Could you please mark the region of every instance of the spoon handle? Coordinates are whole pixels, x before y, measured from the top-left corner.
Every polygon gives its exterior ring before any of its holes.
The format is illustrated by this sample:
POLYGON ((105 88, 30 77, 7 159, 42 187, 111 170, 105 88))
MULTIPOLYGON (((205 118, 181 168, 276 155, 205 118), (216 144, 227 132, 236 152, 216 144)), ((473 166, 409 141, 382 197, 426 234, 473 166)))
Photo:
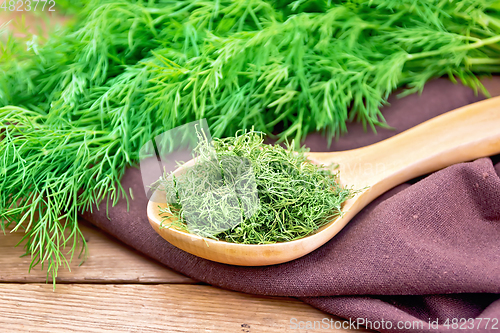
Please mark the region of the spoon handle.
POLYGON ((385 172, 371 179, 372 184, 383 181, 389 188, 413 178, 444 168, 450 165, 500 153, 500 96, 472 104, 444 114, 421 124, 405 132, 367 148, 371 155, 387 165, 385 172))
POLYGON ((312 158, 326 163, 338 163, 340 167, 340 174, 342 181, 360 188, 368 186, 378 188, 373 195, 378 195, 395 186, 413 178, 435 171, 454 164, 500 153, 500 97, 496 97, 465 106, 431 119, 393 137, 366 147, 342 152, 310 154, 312 158))

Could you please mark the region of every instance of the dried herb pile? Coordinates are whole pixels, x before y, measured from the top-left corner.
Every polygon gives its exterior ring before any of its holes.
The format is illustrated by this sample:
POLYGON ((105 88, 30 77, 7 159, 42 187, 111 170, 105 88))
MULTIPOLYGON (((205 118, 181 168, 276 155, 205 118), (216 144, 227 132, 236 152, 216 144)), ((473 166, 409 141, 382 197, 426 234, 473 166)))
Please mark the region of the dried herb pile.
MULTIPOLYGON (((476 74, 500 72, 500 5, 498 1, 478 0, 381 0, 365 1, 299 0, 295 1, 243 0, 200 1, 196 0, 92 0, 77 2, 85 5, 67 26, 52 33, 47 40, 40 36, 12 37, 5 31, 0 34, 0 205, 1 228, 12 224, 26 231, 24 243, 35 264, 44 263, 54 278, 60 265, 66 264, 61 248, 81 238, 76 215, 104 199, 113 203, 129 191, 118 185, 126 167, 139 161, 139 148, 154 136, 176 126, 206 117, 214 137, 233 136, 238 129, 255 127, 257 131, 295 139, 296 144, 310 131, 324 131, 331 138, 345 131, 345 121, 356 120, 373 127, 384 123, 379 108, 394 89, 403 86, 410 92, 421 89, 426 81, 437 76, 450 75, 475 88, 481 88, 476 74)), ((77 247, 72 244, 69 250, 73 253, 77 247)))
POLYGON ((263 244, 289 241, 305 237, 341 214, 341 204, 353 195, 353 190, 338 185, 334 166, 320 166, 310 163, 305 155, 306 149, 293 150, 293 143, 285 149, 278 145, 272 146, 264 144, 262 134, 254 132, 247 132, 223 139, 214 139, 212 147, 207 140, 201 140, 195 151, 197 158, 194 166, 186 167, 184 173, 178 176, 168 175, 161 180, 161 188, 174 198, 168 206, 160 211, 163 217, 162 226, 179 228, 201 236, 230 242, 248 244, 263 244))

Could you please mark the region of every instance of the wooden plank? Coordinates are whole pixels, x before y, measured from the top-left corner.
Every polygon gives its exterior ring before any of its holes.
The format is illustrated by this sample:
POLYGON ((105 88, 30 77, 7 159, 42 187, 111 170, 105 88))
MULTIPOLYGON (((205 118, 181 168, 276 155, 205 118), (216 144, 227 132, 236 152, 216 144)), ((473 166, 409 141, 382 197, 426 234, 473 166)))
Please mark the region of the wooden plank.
MULTIPOLYGON (((336 320, 340 320, 294 299, 273 297, 262 297, 228 291, 209 286, 194 285, 58 285, 54 293, 51 285, 31 284, 27 285, 7 284, 0 284, 0 320, 3 332, 115 332, 264 332, 306 332, 306 330, 293 329, 290 320, 295 317, 298 321, 320 321, 324 318, 336 320)), ((365 331, 327 329, 331 332, 367 332, 365 331)))
MULTIPOLYGON (((8 26, 9 29, 15 32, 15 36, 25 36, 26 29, 31 34, 44 35, 46 38, 46 33, 49 28, 53 28, 66 22, 68 18, 57 13, 58 12, 39 11, 35 14, 34 12, 8 11, 0 10, 0 26, 6 23, 11 22, 8 26)), ((0 4, 3 4, 4 0, 0 0, 0 4)))
MULTIPOLYGON (((115 240, 87 222, 82 220, 80 226, 88 245, 88 256, 85 262, 79 267, 81 260, 74 258, 70 271, 66 268, 60 268, 56 282, 61 283, 196 283, 191 279, 173 271, 115 240)), ((28 274, 29 263, 32 260, 28 257, 19 257, 25 253, 22 245, 15 247, 25 233, 21 232, 9 233, 2 235, 0 230, 0 276, 0 282, 42 283, 46 281, 46 273, 37 266, 28 274)))

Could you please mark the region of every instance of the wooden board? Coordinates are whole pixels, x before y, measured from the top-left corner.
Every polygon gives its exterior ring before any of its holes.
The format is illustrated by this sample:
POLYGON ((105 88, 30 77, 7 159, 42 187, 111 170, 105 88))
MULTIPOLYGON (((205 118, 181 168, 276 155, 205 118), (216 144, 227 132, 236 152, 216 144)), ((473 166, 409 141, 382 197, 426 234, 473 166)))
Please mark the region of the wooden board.
MULTIPOLYGON (((244 332, 248 333, 253 332, 306 332, 306 330, 293 329, 294 324, 289 321, 294 317, 299 321, 320 321, 324 318, 338 320, 299 301, 287 298, 253 296, 201 285, 59 285, 54 293, 51 285, 37 285, 0 284, 0 319, 2 332, 110 332, 244 332)), ((329 329, 328 332, 355 332, 352 330, 341 330, 329 329)))
MULTIPOLYGON (((45 273, 39 270, 27 274, 29 258, 20 258, 24 250, 13 246, 22 238, 22 232, 0 235, 0 319, 1 332, 214 332, 306 332, 292 328, 294 323, 289 321, 294 317, 299 322, 330 320, 341 320, 292 298, 258 296, 229 291, 205 285, 194 285, 195 281, 172 271, 114 240, 86 222, 81 220, 81 228, 88 242, 89 257, 82 266, 73 265, 71 273, 62 269, 54 292, 52 284, 39 283, 45 281, 45 273)), ((328 330, 332 332, 352 332, 352 330, 328 330)))
MULTIPOLYGON (((4 11, 3 8, 0 12, 0 27, 4 24, 9 23, 7 28, 15 32, 15 36, 25 36, 25 30, 32 34, 47 36, 47 30, 63 24, 68 20, 68 18, 58 14, 57 12, 39 11, 35 14, 32 12, 10 11, 4 11)), ((4 0, 0 0, 0 4, 3 4, 4 0)))
MULTIPOLYGON (((22 247, 14 247, 22 237, 22 232, 0 235, 0 318, 1 332, 196 332, 306 332, 291 328, 291 319, 295 317, 299 321, 341 320, 294 299, 282 297, 263 297, 224 290, 210 286, 194 284, 194 280, 179 274, 149 259, 108 236, 85 221, 79 223, 88 244, 89 257, 80 267, 75 260, 71 272, 61 269, 54 292, 52 284, 44 284, 46 274, 38 268, 31 273, 27 272, 30 259, 20 257, 24 252, 22 247)), ((332 332, 352 332, 352 330, 328 330, 332 332)))
MULTIPOLYGON (((88 245, 88 259, 80 266, 81 260, 74 258, 70 271, 66 268, 60 268, 57 283, 195 283, 195 281, 185 276, 175 272, 156 262, 140 254, 132 249, 113 239, 85 221, 80 221, 80 226, 88 245)), ((9 233, 3 236, 0 229, 0 278, 0 282, 17 282, 42 283, 46 281, 46 273, 38 266, 34 268, 32 272, 28 273, 29 264, 31 261, 30 257, 21 257, 25 252, 22 246, 14 247, 22 238, 24 232, 9 233)))

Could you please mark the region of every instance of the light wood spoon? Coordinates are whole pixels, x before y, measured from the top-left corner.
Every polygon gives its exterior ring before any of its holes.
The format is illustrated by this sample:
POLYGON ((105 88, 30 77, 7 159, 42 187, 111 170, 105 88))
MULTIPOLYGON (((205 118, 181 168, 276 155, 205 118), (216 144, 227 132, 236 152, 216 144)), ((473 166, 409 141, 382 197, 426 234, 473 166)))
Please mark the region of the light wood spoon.
POLYGON ((500 153, 500 96, 463 107, 434 118, 395 136, 372 145, 348 151, 321 153, 308 153, 308 158, 314 163, 327 165, 333 163, 339 164, 340 183, 358 189, 365 189, 343 204, 343 217, 336 218, 313 234, 295 241, 262 245, 246 245, 213 240, 171 228, 160 228, 161 220, 159 209, 167 204, 149 203, 147 209, 148 217, 152 226, 162 237, 175 246, 194 255, 214 261, 228 264, 248 266, 259 266, 283 263, 306 255, 324 244, 337 234, 359 211, 384 192, 408 180, 446 167, 450 165, 500 153))

